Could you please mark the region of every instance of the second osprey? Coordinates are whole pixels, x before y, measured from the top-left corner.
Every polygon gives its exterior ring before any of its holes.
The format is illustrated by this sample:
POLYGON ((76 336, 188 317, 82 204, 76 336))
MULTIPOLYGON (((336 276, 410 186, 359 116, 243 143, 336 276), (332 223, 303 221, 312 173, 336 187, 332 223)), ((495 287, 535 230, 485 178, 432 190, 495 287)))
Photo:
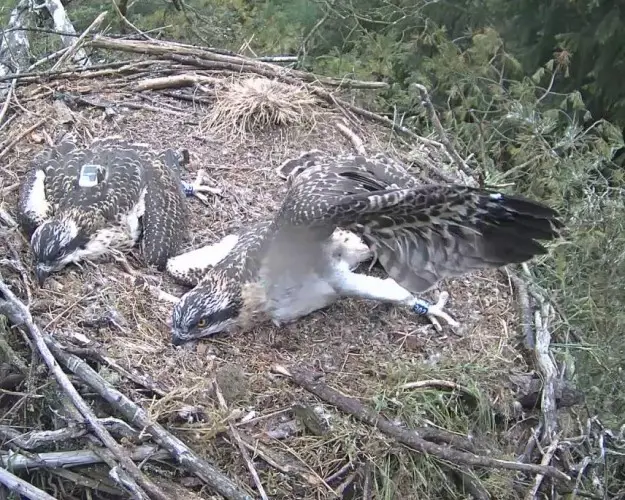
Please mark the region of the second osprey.
POLYGON ((522 262, 547 251, 538 241, 556 239, 561 224, 555 211, 540 203, 515 196, 459 185, 420 184, 401 164, 382 154, 369 157, 349 155, 331 157, 315 151, 286 162, 277 170, 288 181, 289 189, 279 211, 273 218, 226 237, 221 242, 170 259, 166 268, 174 277, 194 287, 175 305, 172 315, 172 343, 176 345, 237 327, 245 328, 265 318, 279 324, 294 320, 329 305, 341 297, 354 297, 404 305, 438 325, 437 317, 453 325, 458 324, 443 310, 448 294, 443 292, 437 304, 430 304, 416 297, 446 277, 460 276, 475 270, 522 262), (359 263, 376 258, 390 276, 386 279, 353 272, 359 263))
POLYGON ((170 149, 160 152, 154 152, 149 145, 130 142, 116 135, 94 140, 87 148, 78 148, 76 137, 68 133, 58 145, 37 155, 20 192, 18 214, 22 229, 29 235, 36 262, 36 273, 40 286, 50 274, 60 270, 70 263, 100 259, 105 256, 120 256, 140 242, 143 259, 146 264, 163 268, 168 258, 176 254, 187 228, 188 214, 185 197, 211 188, 182 182, 180 175, 182 161, 189 161, 180 152, 170 149))

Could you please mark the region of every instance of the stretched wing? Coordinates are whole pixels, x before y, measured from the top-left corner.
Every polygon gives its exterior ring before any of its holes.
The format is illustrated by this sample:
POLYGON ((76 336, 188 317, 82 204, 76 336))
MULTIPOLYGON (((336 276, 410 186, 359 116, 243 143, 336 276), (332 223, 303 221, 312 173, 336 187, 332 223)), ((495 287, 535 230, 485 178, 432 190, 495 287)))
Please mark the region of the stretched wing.
POLYGON ((188 221, 190 214, 181 181, 181 165, 186 159, 185 154, 180 155, 174 150, 168 149, 151 159, 147 173, 147 189, 145 197, 145 210, 143 218, 143 228, 142 251, 144 259, 148 264, 157 266, 161 271, 165 267, 168 258, 176 254, 180 248, 182 242, 187 236, 188 221))
POLYGON ((334 159, 335 163, 314 166, 300 171, 295 177, 277 218, 281 236, 275 240, 281 243, 272 250, 280 255, 303 242, 308 246, 329 236, 337 226, 360 233, 389 275, 401 285, 414 293, 423 292, 445 277, 458 276, 479 269, 526 261, 535 255, 547 252, 538 240, 551 240, 555 238, 561 225, 554 210, 539 203, 521 198, 459 185, 420 185, 398 163, 374 157, 355 156, 334 159))

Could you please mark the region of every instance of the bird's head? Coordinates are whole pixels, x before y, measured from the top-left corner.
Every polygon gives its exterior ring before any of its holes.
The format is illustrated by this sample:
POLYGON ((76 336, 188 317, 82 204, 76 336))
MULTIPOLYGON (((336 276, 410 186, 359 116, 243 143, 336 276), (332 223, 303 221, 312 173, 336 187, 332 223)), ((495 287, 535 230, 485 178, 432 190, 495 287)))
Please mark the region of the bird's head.
POLYGON ((199 285, 181 297, 180 301, 174 307, 171 319, 172 343, 176 347, 191 341, 226 331, 237 325, 242 307, 241 293, 238 284, 219 275, 207 275, 199 285))
POLYGON ((75 222, 70 219, 52 219, 41 224, 34 232, 31 238, 31 245, 36 261, 36 274, 39 285, 42 286, 48 276, 60 270, 70 263, 77 261, 80 253, 87 241, 75 222))

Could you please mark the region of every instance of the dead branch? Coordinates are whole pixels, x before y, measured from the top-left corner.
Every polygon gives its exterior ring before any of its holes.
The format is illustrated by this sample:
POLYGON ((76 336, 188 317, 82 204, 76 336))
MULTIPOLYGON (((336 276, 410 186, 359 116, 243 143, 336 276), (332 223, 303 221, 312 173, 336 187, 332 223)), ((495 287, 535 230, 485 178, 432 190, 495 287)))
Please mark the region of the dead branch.
POLYGON ((46 342, 59 361, 71 371, 78 376, 131 423, 149 433, 158 444, 169 451, 176 461, 199 477, 221 495, 231 500, 251 500, 251 497, 239 489, 231 480, 215 467, 196 455, 180 440, 166 431, 160 424, 153 422, 145 411, 107 382, 86 363, 81 359, 64 351, 58 343, 52 337, 46 337, 46 342))
POLYGON ((17 73, 27 65, 28 58, 30 47, 29 41, 25 30, 28 26, 30 21, 30 0, 20 0, 11 13, 6 30, 3 30, 0 40, 0 76, 4 76, 10 73, 17 73))
MULTIPOLYGON (((48 469, 59 468, 66 468, 90 465, 104 462, 102 455, 103 452, 108 451, 104 448, 97 448, 95 449, 89 449, 70 451, 41 453, 30 455, 14 452, 4 453, 0 453, 0 465, 3 467, 9 467, 13 470, 32 469, 44 468, 48 469)), ((141 445, 129 450, 129 458, 135 462, 141 462, 147 460, 165 460, 169 458, 169 453, 155 445, 141 445)))
POLYGON ((300 465, 292 462, 289 458, 274 450, 266 446, 257 440, 243 432, 239 432, 244 446, 271 466, 282 473, 297 476, 312 486, 318 486, 322 481, 316 476, 300 465))
POLYGON ((3 76, 0 76, 0 82, 9 80, 16 79, 20 82, 28 83, 44 81, 48 79, 77 77, 84 78, 94 78, 102 76, 109 76, 117 74, 132 73, 136 73, 138 68, 157 66, 164 63, 169 65, 170 61, 152 60, 139 59, 137 60, 119 61, 94 65, 87 67, 75 67, 52 71, 48 70, 44 71, 35 71, 20 73, 14 73, 3 76))
POLYGON ((13 79, 7 92, 6 95, 5 101, 0 112, 0 124, 1 124, 8 109, 17 81, 16 79, 13 79))
MULTIPOLYGON (((558 439, 554 439, 549 446, 545 452, 541 461, 541 465, 548 465, 551 461, 554 455, 557 450, 559 442, 558 439)), ((528 493, 525 500, 533 500, 537 497, 538 491, 542 482, 544 478, 544 474, 538 474, 535 479, 535 483, 532 489, 528 493)))
POLYGON ((16 325, 25 328, 41 356, 60 386, 83 416, 97 436, 123 466, 137 484, 150 493, 152 497, 161 500, 168 500, 162 491, 146 477, 128 456, 126 451, 115 440, 98 420, 92 410, 82 398, 69 379, 59 366, 47 345, 41 332, 35 323, 28 309, 12 292, 0 276, 0 291, 5 301, 11 308, 9 319, 16 325))
POLYGON ((458 153, 447 136, 429 96, 428 92, 425 86, 418 84, 414 84, 415 88, 419 91, 422 100, 422 104, 426 107, 431 120, 439 136, 440 141, 445 147, 449 154, 457 165, 459 169, 468 175, 473 175, 473 171, 466 163, 458 153))
MULTIPOLYGON (((90 432, 86 424, 79 423, 68 426, 68 427, 51 431, 33 431, 21 433, 10 426, 0 425, 0 437, 5 442, 13 444, 23 450, 32 450, 55 443, 59 443, 72 439, 76 439, 84 436, 90 432)), ((110 417, 97 420, 114 435, 128 439, 139 440, 144 440, 150 438, 149 434, 143 433, 142 435, 130 426, 121 420, 110 417)))
POLYGON ((534 349, 535 345, 534 334, 532 326, 533 322, 532 313, 529 297, 526 284, 522 278, 512 272, 509 272, 509 276, 512 283, 517 292, 520 311, 521 322, 524 334, 524 344, 527 349, 534 349))
POLYGON ((14 475, 4 468, 0 468, 0 483, 5 485, 10 490, 31 500, 56 500, 52 496, 39 489, 14 475))
POLYGON ((223 80, 213 77, 202 75, 187 73, 163 77, 151 78, 139 82, 135 87, 137 91, 154 90, 159 90, 171 88, 177 88, 196 85, 199 84, 222 84, 223 80))
MULTIPOLYGON (((364 406, 355 398, 349 397, 342 394, 321 381, 312 372, 296 369, 286 370, 281 367, 276 367, 276 371, 289 376, 292 381, 325 401, 350 414, 359 420, 376 428, 414 450, 425 454, 429 454, 446 461, 467 466, 494 468, 520 471, 535 474, 539 474, 563 480, 570 481, 570 477, 554 467, 519 463, 492 458, 454 449, 450 446, 441 446, 428 440, 421 428, 417 431, 405 429, 392 423, 374 411, 364 406)), ((428 429, 429 439, 440 433, 439 429, 428 429)), ((447 441, 448 436, 437 436, 440 441, 447 441)))
POLYGON ((74 51, 70 48, 68 52, 73 52, 75 61, 81 61, 82 66, 89 66, 91 62, 85 50, 79 47, 81 46, 75 42, 76 32, 66 12, 61 0, 44 0, 43 6, 48 10, 55 26, 55 30, 59 32, 63 45, 67 47, 74 47, 74 51))
MULTIPOLYGON (((93 47, 160 56, 169 58, 173 55, 188 56, 201 60, 219 62, 231 64, 237 72, 255 72, 264 70, 269 73, 270 77, 279 78, 286 76, 297 78, 308 82, 340 88, 384 89, 388 88, 388 84, 384 82, 376 82, 329 78, 301 71, 288 69, 274 64, 256 60, 239 55, 224 55, 199 47, 171 42, 153 41, 125 40, 111 38, 100 35, 95 35, 91 43, 93 47)), ((193 59, 186 62, 192 63, 193 59)))
POLYGON ((536 343, 534 351, 537 365, 543 377, 543 387, 541 405, 544 420, 543 443, 550 443, 554 437, 557 427, 557 410, 555 394, 555 382, 557 374, 557 369, 551 358, 549 350, 551 338, 551 334, 549 330, 549 319, 551 307, 546 301, 541 305, 540 310, 535 312, 536 338, 536 343))
POLYGON ((454 382, 445 380, 431 379, 432 380, 427 380, 412 382, 405 383, 400 386, 401 389, 415 389, 433 387, 441 389, 446 389, 457 390, 471 396, 474 396, 472 392, 467 388, 461 385, 454 382))
POLYGON ((124 27, 128 27, 130 28, 143 37, 148 40, 153 40, 153 38, 149 36, 138 28, 132 23, 128 20, 127 15, 127 0, 122 0, 118 6, 117 2, 114 0, 110 0, 117 14, 120 18, 123 24, 121 26, 121 32, 124 33, 124 27))
POLYGON ((97 28, 107 15, 108 13, 105 11, 100 14, 87 28, 77 39, 72 42, 68 49, 60 58, 54 65, 51 69, 52 71, 56 70, 62 66, 62 64, 77 53, 84 41, 87 35, 93 30, 97 28))

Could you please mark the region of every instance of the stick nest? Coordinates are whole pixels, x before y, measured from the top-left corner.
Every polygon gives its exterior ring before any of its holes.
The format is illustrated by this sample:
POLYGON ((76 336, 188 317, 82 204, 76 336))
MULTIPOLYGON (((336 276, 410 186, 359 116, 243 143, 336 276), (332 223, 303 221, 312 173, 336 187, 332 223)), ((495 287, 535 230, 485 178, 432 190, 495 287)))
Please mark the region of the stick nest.
POLYGON ((314 124, 315 119, 319 112, 319 101, 304 85, 294 85, 267 78, 254 76, 237 79, 231 79, 222 88, 217 88, 215 94, 216 102, 201 124, 204 133, 225 134, 240 138, 244 138, 248 133, 277 127, 298 126, 305 124, 314 124))

